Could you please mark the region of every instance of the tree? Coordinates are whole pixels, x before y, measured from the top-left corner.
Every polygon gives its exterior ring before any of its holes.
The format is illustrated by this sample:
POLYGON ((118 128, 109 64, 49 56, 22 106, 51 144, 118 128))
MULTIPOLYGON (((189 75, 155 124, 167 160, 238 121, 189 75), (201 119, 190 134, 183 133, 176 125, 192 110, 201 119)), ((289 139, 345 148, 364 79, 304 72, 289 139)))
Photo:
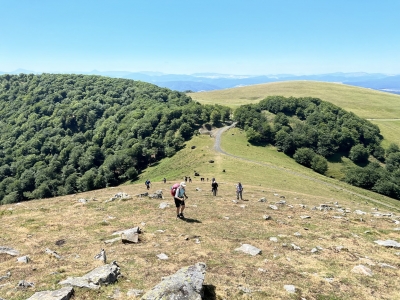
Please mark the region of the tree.
POLYGON ((297 163, 298 163, 309 168, 310 168, 314 157, 316 155, 314 151, 312 149, 308 148, 298 148, 293 156, 293 157, 297 163))
POLYGON ((218 125, 220 123, 221 119, 221 114, 219 110, 215 109, 211 112, 210 118, 210 122, 214 125, 218 125))
POLYGON ((317 154, 317 155, 314 156, 311 163, 311 168, 316 172, 321 174, 325 174, 325 173, 328 169, 328 164, 326 159, 322 156, 317 154))
POLYGON ((358 163, 363 163, 368 161, 369 154, 367 150, 362 144, 359 144, 352 147, 349 154, 349 157, 353 162, 358 163))

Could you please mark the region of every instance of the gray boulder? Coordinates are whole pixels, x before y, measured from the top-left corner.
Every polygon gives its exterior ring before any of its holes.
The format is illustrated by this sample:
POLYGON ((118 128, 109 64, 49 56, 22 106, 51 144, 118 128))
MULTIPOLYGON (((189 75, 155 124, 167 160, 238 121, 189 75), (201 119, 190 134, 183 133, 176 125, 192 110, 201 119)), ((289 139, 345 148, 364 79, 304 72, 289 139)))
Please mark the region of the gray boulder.
POLYGON ((397 242, 392 240, 388 240, 384 241, 382 240, 373 241, 379 245, 387 247, 400 248, 400 243, 397 242))
POLYGON ((151 290, 141 297, 142 300, 155 300, 162 299, 177 300, 181 299, 190 300, 202 300, 204 295, 203 286, 206 270, 206 264, 201 262, 191 266, 180 269, 176 274, 163 278, 163 281, 157 285, 151 290))
POLYGON ((23 256, 18 258, 17 257, 17 261, 21 263, 28 263, 30 260, 29 256, 23 256))
POLYGON ((120 268, 114 260, 111 264, 104 265, 97 268, 93 270, 85 275, 81 277, 69 277, 65 280, 58 283, 61 285, 68 285, 72 286, 83 287, 91 289, 98 289, 102 285, 106 285, 110 284, 115 283, 120 275, 120 268))
POLYGON ((26 300, 69 300, 74 293, 74 291, 72 287, 68 286, 69 287, 64 287, 58 290, 52 291, 45 291, 37 292, 29 298, 26 300))
POLYGON ((258 254, 261 254, 262 250, 258 248, 248 244, 244 244, 240 247, 235 249, 235 251, 241 251, 243 252, 251 255, 254 256, 258 254))
POLYGON ((15 256, 19 255, 19 252, 16 250, 10 247, 2 246, 0 246, 0 254, 9 254, 7 255, 15 256))

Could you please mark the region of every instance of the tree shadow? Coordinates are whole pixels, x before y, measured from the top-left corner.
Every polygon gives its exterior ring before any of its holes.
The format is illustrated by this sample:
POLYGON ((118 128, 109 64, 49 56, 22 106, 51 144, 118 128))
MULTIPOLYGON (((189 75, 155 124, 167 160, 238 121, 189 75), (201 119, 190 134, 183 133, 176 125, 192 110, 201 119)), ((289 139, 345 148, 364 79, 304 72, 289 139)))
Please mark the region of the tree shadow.
POLYGON ((187 222, 188 223, 202 223, 201 221, 194 219, 184 217, 186 218, 180 220, 187 222))
POLYGON ((328 162, 333 163, 341 163, 343 162, 342 157, 346 155, 345 154, 344 152, 340 152, 336 153, 328 157, 327 158, 328 162))
POLYGON ((204 295, 203 299, 206 300, 216 300, 216 287, 213 285, 203 285, 204 295))

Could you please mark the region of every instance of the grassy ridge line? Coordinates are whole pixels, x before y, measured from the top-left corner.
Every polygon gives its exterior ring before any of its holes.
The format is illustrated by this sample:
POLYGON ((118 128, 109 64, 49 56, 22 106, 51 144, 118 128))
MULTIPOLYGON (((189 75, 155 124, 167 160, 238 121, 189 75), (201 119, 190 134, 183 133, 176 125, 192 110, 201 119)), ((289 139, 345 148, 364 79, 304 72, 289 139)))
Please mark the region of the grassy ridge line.
POLYGON ((243 87, 221 90, 207 92, 189 93, 188 95, 193 99, 204 104, 215 104, 227 105, 233 108, 246 104, 256 103, 268 96, 277 95, 281 95, 287 97, 315 97, 332 103, 363 118, 372 119, 371 122, 378 125, 382 134, 385 138, 383 145, 387 146, 391 141, 400 144, 400 122, 397 120, 382 122, 378 119, 398 119, 400 115, 400 95, 393 94, 357 87, 340 84, 308 81, 287 81, 255 85, 243 87))

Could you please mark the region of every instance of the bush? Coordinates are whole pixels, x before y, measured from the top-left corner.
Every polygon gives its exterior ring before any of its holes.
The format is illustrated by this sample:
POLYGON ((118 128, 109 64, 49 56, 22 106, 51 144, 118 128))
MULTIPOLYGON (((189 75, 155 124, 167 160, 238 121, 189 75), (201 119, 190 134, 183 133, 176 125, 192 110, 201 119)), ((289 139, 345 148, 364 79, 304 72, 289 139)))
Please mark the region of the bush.
POLYGON ((321 174, 325 174, 325 173, 328 169, 328 164, 327 160, 322 156, 317 154, 313 157, 311 164, 311 168, 316 172, 321 174))
POLYGON ((313 159, 316 154, 315 153, 312 149, 308 148, 299 148, 301 149, 297 149, 293 157, 297 163, 298 163, 309 168, 311 167, 311 164, 313 159))
POLYGON ((353 162, 358 163, 363 163, 368 161, 369 154, 367 150, 362 144, 359 144, 352 147, 349 154, 349 157, 353 162))

